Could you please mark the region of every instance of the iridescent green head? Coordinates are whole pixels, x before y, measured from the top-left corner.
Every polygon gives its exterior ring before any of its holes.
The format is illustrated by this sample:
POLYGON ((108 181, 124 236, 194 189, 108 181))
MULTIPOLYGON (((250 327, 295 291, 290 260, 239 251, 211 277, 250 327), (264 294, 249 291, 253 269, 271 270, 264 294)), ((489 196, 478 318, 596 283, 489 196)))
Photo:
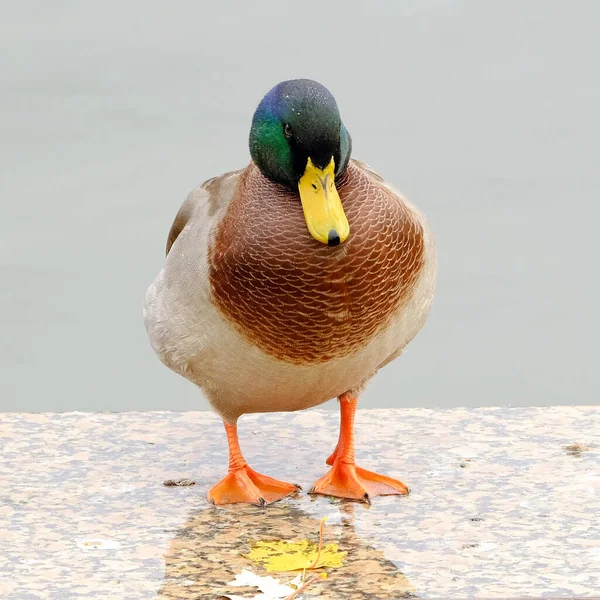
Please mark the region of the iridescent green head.
POLYGON ((336 101, 328 90, 317 82, 305 78, 281 82, 269 91, 256 109, 251 126, 249 144, 252 158, 265 177, 274 182, 299 190, 309 231, 317 240, 335 245, 348 238, 349 228, 335 185, 335 180, 347 167, 351 152, 351 138, 341 120, 336 101))

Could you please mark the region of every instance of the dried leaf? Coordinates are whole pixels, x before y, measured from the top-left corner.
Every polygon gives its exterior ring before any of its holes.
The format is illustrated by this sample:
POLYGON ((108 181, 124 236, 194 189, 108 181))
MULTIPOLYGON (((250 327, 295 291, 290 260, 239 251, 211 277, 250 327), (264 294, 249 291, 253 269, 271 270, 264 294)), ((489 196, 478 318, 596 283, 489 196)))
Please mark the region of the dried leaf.
POLYGON ((191 486, 195 485, 195 481, 185 478, 181 478, 177 479, 170 479, 163 481, 163 485, 167 487, 182 486, 191 486))
POLYGON ((245 557, 256 563, 260 564, 270 572, 282 572, 324 567, 336 568, 343 566, 343 560, 347 552, 340 552, 337 544, 333 543, 323 546, 317 563, 315 564, 319 550, 319 545, 306 539, 298 542, 288 542, 281 540, 256 542, 249 553, 245 557))
POLYGON ((319 544, 306 540, 295 542, 288 542, 283 540, 265 541, 255 542, 249 554, 243 556, 256 563, 260 564, 269 571, 283 572, 290 571, 316 569, 322 567, 330 567, 334 568, 343 566, 343 559, 348 552, 339 552, 337 544, 331 544, 323 545, 324 524, 328 517, 323 517, 320 524, 319 537, 319 544))
POLYGON ((302 584, 302 575, 299 575, 288 584, 281 584, 279 580, 269 576, 262 577, 255 574, 248 570, 244 569, 241 574, 236 575, 236 579, 228 584, 235 587, 256 587, 261 593, 251 598, 225 594, 224 597, 230 600, 279 600, 287 598, 297 590, 302 584))

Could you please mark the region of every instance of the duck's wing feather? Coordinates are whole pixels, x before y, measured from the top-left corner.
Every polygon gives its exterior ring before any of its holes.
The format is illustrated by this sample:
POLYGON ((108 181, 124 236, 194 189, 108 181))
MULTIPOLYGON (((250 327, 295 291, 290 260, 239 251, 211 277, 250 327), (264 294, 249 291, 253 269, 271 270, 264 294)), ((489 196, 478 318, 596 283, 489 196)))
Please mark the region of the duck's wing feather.
POLYGON ((236 170, 208 180, 189 193, 186 199, 181 206, 174 220, 168 235, 166 246, 166 255, 168 255, 173 245, 181 233, 200 208, 204 209, 210 217, 215 214, 222 205, 230 200, 232 184, 237 183, 238 176, 244 170, 236 170))

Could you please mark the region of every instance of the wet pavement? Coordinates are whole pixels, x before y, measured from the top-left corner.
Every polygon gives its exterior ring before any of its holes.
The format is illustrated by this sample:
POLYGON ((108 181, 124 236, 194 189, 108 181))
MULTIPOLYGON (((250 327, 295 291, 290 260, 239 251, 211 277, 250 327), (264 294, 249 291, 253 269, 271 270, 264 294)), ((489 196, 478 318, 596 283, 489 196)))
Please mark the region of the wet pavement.
MULTIPOLYGON (((328 516, 324 531, 325 543, 335 542, 345 554, 341 568, 325 568, 327 579, 318 581, 297 598, 366 599, 411 597, 436 598, 595 597, 600 589, 600 407, 556 407, 546 408, 358 410, 357 419, 357 455, 360 466, 402 479, 412 490, 408 497, 374 498, 372 506, 320 497, 311 498, 305 493, 326 469, 325 461, 337 441, 337 416, 323 410, 243 417, 240 422, 240 443, 251 466, 263 473, 302 485, 303 493, 263 509, 250 506, 211 507, 205 500, 206 490, 226 473, 226 440, 218 418, 211 413, 33 414, 1 414, 0 426, 0 597, 13 600, 86 598, 119 599, 221 598, 226 593, 252 599, 258 590, 229 585, 244 568, 264 577, 264 569, 243 556, 260 540, 317 540, 321 517, 328 516), (191 479, 196 485, 164 486, 166 480, 191 479)), ((296 573, 267 573, 286 583, 296 573)))

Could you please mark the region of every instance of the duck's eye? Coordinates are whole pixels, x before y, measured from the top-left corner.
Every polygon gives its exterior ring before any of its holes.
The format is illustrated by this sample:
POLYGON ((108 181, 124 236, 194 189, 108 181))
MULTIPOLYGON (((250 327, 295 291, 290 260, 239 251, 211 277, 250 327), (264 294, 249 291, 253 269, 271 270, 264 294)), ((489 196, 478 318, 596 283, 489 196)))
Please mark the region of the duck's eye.
POLYGON ((293 136, 293 132, 291 126, 287 123, 286 122, 283 126, 283 131, 286 138, 290 138, 293 136))

